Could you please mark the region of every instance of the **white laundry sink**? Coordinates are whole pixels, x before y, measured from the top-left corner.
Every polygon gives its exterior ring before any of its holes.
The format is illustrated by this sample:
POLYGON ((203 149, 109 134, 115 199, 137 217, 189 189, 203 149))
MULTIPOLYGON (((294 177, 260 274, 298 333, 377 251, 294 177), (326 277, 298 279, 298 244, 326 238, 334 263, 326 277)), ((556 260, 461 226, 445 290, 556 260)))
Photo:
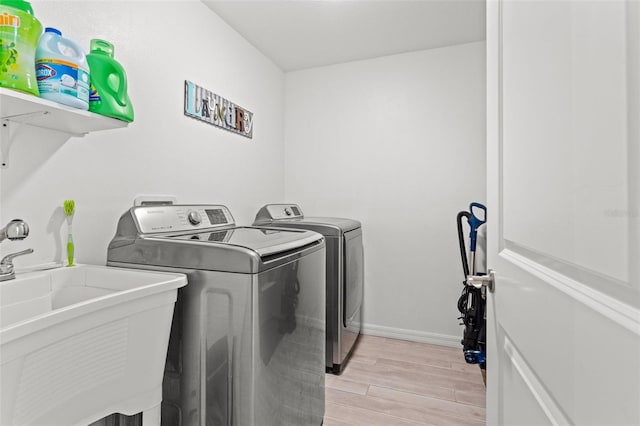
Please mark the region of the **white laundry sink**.
POLYGON ((159 425, 159 406, 162 396, 162 380, 174 305, 178 288, 187 284, 185 275, 97 266, 82 265, 69 268, 63 267, 41 272, 18 274, 16 279, 0 283, 0 425, 13 425, 84 426, 114 412, 131 415, 143 411, 143 425, 159 425))

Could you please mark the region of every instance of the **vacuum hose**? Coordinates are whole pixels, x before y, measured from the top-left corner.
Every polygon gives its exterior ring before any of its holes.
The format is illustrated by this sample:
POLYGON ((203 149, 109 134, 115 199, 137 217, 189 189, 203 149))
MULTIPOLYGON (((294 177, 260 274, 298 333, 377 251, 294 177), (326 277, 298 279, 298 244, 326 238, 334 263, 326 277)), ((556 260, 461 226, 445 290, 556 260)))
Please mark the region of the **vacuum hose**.
POLYGON ((462 218, 467 218, 467 222, 471 216, 471 213, 466 211, 462 211, 457 214, 457 226, 460 251, 464 275, 464 279, 466 280, 469 273, 469 269, 467 256, 466 249, 463 232, 462 218))

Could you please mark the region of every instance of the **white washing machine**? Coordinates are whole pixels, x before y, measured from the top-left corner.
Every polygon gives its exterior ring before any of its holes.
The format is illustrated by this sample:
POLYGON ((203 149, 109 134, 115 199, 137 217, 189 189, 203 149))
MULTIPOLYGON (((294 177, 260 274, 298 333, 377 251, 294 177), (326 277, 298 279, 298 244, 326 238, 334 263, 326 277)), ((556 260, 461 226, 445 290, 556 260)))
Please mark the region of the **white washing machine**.
POLYGON ((257 214, 253 225, 274 227, 290 229, 294 228, 314 231, 323 235, 326 240, 326 362, 326 370, 335 374, 340 374, 353 350, 354 346, 361 331, 362 319, 362 305, 364 286, 364 259, 361 224, 358 220, 326 217, 305 217, 300 207, 295 204, 269 204, 262 207, 257 214))
POLYGON ((109 246, 107 264, 111 266, 181 272, 187 275, 188 284, 179 291, 173 319, 163 385, 162 426, 209 426, 232 425, 244 426, 321 425, 324 416, 325 332, 325 244, 322 235, 311 231, 281 230, 236 226, 229 210, 222 205, 160 205, 134 207, 123 214, 118 223, 116 234, 109 246))

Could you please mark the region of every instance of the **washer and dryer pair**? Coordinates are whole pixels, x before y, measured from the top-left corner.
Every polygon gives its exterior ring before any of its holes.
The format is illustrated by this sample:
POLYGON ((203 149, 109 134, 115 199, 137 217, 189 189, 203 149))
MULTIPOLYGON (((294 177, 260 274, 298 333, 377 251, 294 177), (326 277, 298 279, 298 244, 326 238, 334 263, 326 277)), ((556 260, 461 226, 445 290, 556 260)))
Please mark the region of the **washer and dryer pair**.
POLYGON ((112 266, 186 273, 189 285, 179 290, 174 313, 163 382, 162 425, 202 426, 235 425, 321 425, 324 417, 324 371, 340 372, 360 332, 363 277, 362 233, 358 222, 344 219, 305 218, 297 205, 267 205, 260 210, 252 227, 237 226, 229 210, 223 205, 169 205, 135 206, 122 215, 107 252, 107 265, 112 266))

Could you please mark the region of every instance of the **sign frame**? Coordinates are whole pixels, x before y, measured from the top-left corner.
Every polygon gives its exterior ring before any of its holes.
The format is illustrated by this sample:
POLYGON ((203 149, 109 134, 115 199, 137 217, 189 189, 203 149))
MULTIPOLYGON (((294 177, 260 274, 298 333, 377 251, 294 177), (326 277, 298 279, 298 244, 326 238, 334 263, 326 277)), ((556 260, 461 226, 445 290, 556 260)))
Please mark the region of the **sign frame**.
POLYGON ((185 80, 184 91, 184 114, 187 116, 248 138, 252 140, 253 134, 253 113, 246 109, 209 90, 202 87, 188 80, 185 80))

